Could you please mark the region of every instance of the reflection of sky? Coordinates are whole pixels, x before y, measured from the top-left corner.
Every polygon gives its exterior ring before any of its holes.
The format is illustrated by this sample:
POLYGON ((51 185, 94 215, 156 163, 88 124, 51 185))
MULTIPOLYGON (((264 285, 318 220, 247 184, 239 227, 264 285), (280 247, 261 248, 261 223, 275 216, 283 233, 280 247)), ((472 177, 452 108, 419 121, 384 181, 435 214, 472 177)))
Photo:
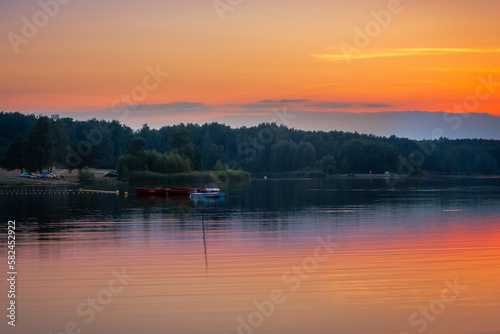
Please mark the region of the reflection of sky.
MULTIPOLYGON (((357 186, 337 190, 343 199, 340 203, 325 189, 321 189, 325 200, 317 205, 307 201, 310 192, 318 192, 322 182, 303 183, 311 191, 302 193, 303 205, 286 206, 283 202, 273 202, 274 211, 254 196, 261 192, 229 192, 225 202, 203 205, 206 228, 208 268, 206 273, 200 214, 188 201, 171 203, 165 200, 141 201, 112 197, 114 204, 97 206, 71 200, 69 206, 79 206, 82 211, 76 218, 67 217, 47 230, 45 241, 23 227, 22 242, 18 247, 22 287, 18 298, 25 320, 17 327, 23 333, 60 331, 67 321, 76 321, 86 332, 103 333, 235 333, 239 317, 246 317, 255 310, 254 302, 269 299, 272 291, 280 289, 286 298, 259 329, 260 333, 303 333, 308 329, 320 334, 335 333, 386 333, 415 332, 418 328, 408 322, 409 316, 439 298, 448 281, 467 286, 454 303, 447 304, 445 312, 429 325, 428 332, 443 334, 493 332, 497 329, 500 300, 497 269, 500 264, 500 222, 495 195, 499 187, 461 188, 426 186, 393 191, 357 186), (75 312, 76 307, 90 297, 95 297, 113 277, 112 270, 122 270, 135 277, 89 325, 75 312), (336 244, 331 255, 308 272, 301 268, 301 279, 293 272, 310 260, 319 244, 318 237, 336 244)), ((281 182, 282 190, 274 194, 284 196, 289 190, 281 182)), ((252 182, 253 190, 258 189, 263 182, 252 182)))

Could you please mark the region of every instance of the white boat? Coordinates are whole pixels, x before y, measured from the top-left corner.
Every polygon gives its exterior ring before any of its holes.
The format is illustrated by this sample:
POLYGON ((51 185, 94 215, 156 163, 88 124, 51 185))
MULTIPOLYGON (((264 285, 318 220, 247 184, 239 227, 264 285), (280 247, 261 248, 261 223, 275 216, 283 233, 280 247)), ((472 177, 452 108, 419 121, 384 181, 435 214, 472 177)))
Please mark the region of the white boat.
POLYGON ((190 194, 190 198, 194 199, 199 198, 218 198, 226 196, 224 192, 195 192, 197 193, 192 193, 190 194))

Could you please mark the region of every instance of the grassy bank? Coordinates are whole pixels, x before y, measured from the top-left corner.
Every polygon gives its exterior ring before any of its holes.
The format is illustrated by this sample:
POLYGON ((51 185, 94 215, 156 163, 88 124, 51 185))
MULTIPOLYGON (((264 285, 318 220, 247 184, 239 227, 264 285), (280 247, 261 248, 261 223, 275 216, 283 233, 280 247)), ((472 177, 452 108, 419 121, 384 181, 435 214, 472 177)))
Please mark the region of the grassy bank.
MULTIPOLYGON (((53 174, 57 176, 54 178, 36 178, 32 179, 28 178, 21 178, 20 176, 21 170, 16 170, 8 171, 4 169, 0 169, 0 186, 11 185, 38 185, 36 186, 45 185, 75 185, 80 184, 78 176, 79 174, 78 170, 69 171, 68 169, 57 168, 53 168, 53 174)), ((121 181, 116 180, 116 178, 105 178, 104 175, 110 169, 97 169, 91 168, 90 170, 94 175, 94 180, 91 184, 121 184, 121 181)))
POLYGON ((63 169, 54 168, 53 173, 57 176, 54 178, 37 178, 33 179, 20 177, 21 171, 17 170, 8 171, 4 169, 0 169, 0 185, 61 185, 74 184, 78 183, 78 171, 75 170, 70 173, 67 169, 63 169))

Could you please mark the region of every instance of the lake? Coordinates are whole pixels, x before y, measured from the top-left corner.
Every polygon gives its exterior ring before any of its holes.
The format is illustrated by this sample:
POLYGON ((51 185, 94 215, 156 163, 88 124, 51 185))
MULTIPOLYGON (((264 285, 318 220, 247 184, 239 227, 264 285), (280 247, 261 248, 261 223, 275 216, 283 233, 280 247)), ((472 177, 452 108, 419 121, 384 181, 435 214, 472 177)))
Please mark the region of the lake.
POLYGON ((263 333, 353 333, 441 333, 500 333, 500 178, 432 178, 418 181, 410 180, 391 190, 384 179, 346 179, 290 180, 254 180, 248 183, 224 185, 225 199, 197 202, 188 199, 142 198, 106 193, 80 193, 72 187, 3 187, 0 194, 2 271, 7 278, 7 221, 16 220, 16 329, 7 324, 9 283, 3 278, 0 285, 2 309, 1 333, 194 333, 263 333))

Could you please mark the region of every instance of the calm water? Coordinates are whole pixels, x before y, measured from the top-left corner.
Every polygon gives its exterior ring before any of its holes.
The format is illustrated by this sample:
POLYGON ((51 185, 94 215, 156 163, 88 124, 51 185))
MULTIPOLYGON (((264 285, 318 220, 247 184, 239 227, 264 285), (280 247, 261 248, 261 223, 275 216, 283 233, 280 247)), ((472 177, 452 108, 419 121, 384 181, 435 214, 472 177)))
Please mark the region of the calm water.
MULTIPOLYGON (((500 333, 500 178, 478 178, 474 179, 438 179, 407 183, 395 190, 389 189, 383 180, 264 180, 225 187, 227 195, 224 200, 201 203, 188 200, 146 199, 103 193, 75 193, 73 188, 2 188, 0 196, 1 242, 6 245, 6 222, 16 219, 17 263, 17 316, 15 329, 7 325, 6 312, 8 287, 5 278, 0 283, 2 313, 1 333, 221 333, 353 333, 465 333, 500 333)), ((7 246, 1 246, 0 257, 6 259, 7 246)), ((5 261, 1 259, 3 276, 8 272, 5 261)))

